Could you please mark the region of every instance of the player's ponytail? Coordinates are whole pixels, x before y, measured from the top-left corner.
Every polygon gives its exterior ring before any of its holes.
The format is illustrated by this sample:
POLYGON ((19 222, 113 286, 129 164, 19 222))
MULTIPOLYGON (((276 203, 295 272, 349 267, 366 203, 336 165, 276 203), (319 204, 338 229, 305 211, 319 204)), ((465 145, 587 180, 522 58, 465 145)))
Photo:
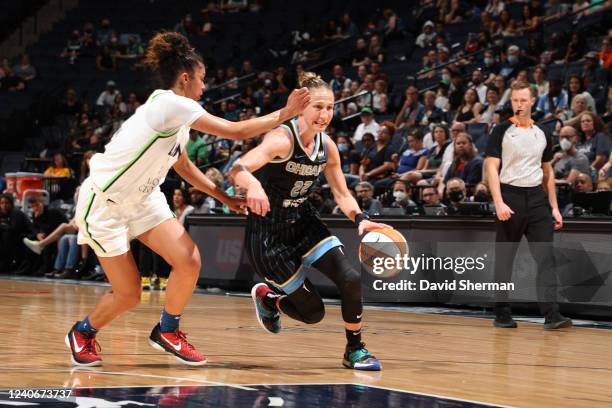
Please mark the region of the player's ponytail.
POLYGON ((302 72, 299 76, 298 81, 300 87, 305 87, 309 89, 318 88, 325 87, 323 88, 331 89, 328 83, 323 80, 320 76, 315 73, 311 72, 302 72))
POLYGON ((178 75, 182 72, 188 72, 191 77, 198 65, 203 65, 202 58, 189 43, 186 37, 179 33, 175 32, 162 32, 156 34, 149 42, 145 55, 145 63, 157 74, 163 89, 170 89, 174 84, 178 75))

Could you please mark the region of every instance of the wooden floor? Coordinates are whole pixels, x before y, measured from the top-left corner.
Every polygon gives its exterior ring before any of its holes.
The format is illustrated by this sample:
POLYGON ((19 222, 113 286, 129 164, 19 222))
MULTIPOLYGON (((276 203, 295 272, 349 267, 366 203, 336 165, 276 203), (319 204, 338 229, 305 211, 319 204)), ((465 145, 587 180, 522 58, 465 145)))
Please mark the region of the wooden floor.
POLYGON ((196 369, 183 366, 172 358, 151 348, 145 340, 158 318, 165 293, 145 293, 140 307, 111 324, 98 335, 105 365, 93 372, 73 371, 63 339, 73 322, 88 312, 107 287, 0 279, 0 387, 90 387, 144 385, 332 383, 358 383, 469 400, 515 406, 553 407, 612 406, 612 331, 582 328, 575 328, 554 332, 545 331, 538 324, 521 324, 517 330, 494 329, 489 320, 380 310, 365 310, 365 340, 369 349, 383 362, 384 372, 371 374, 344 369, 341 365, 344 337, 339 307, 328 305, 325 320, 318 325, 308 326, 284 318, 284 332, 279 335, 266 334, 256 323, 250 298, 216 296, 195 294, 183 318, 181 327, 189 333, 189 339, 209 357, 209 365, 196 369))

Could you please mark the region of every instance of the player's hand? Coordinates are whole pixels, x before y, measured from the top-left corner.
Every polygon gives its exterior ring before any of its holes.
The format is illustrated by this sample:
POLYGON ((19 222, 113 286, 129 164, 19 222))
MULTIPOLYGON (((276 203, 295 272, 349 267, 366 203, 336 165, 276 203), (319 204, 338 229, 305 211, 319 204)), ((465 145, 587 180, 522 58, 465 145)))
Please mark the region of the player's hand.
POLYGON ((270 210, 270 206, 268 198, 262 186, 258 183, 252 183, 247 190, 246 199, 247 204, 250 210, 254 213, 260 216, 265 216, 268 212, 270 210))
POLYGON ((512 214, 514 214, 514 211, 504 203, 502 202, 498 207, 497 203, 495 206, 497 217, 500 221, 506 221, 510 219, 512 214))
POLYGON ((366 232, 382 228, 387 228, 391 229, 394 228, 386 224, 381 223, 377 223, 369 220, 364 220, 362 221, 361 221, 358 227, 358 235, 362 235, 366 232))
POLYGON ((310 93, 308 88, 302 87, 304 88, 297 89, 291 92, 288 99, 286 106, 287 111, 289 112, 289 116, 292 117, 296 116, 304 110, 310 101, 310 93))
POLYGON ((248 214, 246 200, 243 196, 227 196, 223 201, 224 204, 228 206, 230 210, 236 213, 241 214, 248 214))
POLYGON ((556 209, 556 208, 552 210, 552 214, 555 221, 554 228, 556 230, 558 230, 562 228, 563 224, 563 219, 561 214, 558 209, 556 209))

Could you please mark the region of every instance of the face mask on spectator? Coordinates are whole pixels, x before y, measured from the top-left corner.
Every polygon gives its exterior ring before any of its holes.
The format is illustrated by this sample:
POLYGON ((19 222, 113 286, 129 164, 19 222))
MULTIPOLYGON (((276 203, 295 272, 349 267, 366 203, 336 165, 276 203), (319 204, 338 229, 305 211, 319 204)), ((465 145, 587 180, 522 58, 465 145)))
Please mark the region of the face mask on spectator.
POLYGON ((464 193, 461 191, 450 191, 448 194, 450 201, 454 202, 458 202, 462 201, 464 197, 464 193))
POLYGON ((487 202, 489 201, 489 197, 488 194, 482 191, 478 191, 474 196, 474 202, 487 202))
POLYGON ((494 64, 495 60, 492 58, 487 57, 483 59, 485 60, 484 61, 485 65, 490 66, 494 64))
POLYGON ((393 196, 396 200, 397 201, 401 201, 405 199, 407 195, 406 192, 399 190, 395 190, 397 191, 393 191, 393 196))
POLYGON ((341 143, 336 146, 338 146, 338 150, 343 153, 349 150, 349 148, 348 144, 344 143, 341 143))
POLYGON ((514 65, 518 62, 518 57, 514 55, 509 55, 507 58, 509 64, 514 65))
POLYGON ((559 141, 561 149, 565 152, 569 150, 572 146, 572 142, 568 139, 566 138, 564 138, 559 141))
POLYGON ((446 81, 449 82, 450 80, 450 75, 448 74, 442 74, 442 81, 446 81))

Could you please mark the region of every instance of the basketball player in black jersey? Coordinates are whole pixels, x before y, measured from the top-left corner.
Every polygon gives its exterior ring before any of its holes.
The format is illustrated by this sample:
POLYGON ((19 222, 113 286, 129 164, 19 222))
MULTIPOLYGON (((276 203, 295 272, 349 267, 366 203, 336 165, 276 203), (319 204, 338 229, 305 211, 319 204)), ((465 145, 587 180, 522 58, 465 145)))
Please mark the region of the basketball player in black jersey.
POLYGON ((334 95, 328 84, 314 73, 304 73, 299 82, 311 92, 311 102, 300 116, 292 119, 265 135, 262 143, 237 161, 230 174, 236 185, 246 189, 247 203, 251 211, 248 217, 246 236, 246 249, 251 263, 266 282, 254 286, 251 293, 255 304, 257 319, 264 329, 272 333, 281 331, 280 312, 305 323, 312 324, 319 322, 324 316, 324 307, 321 297, 311 282, 306 278, 303 266, 314 267, 330 278, 337 286, 341 295, 341 305, 347 340, 343 363, 346 367, 361 370, 381 370, 380 362, 369 353, 361 339, 362 300, 360 274, 351 267, 341 248, 342 244, 327 228, 307 198, 320 173, 323 172, 332 190, 335 200, 343 212, 357 224, 359 235, 376 228, 391 228, 386 225, 369 221, 367 214, 363 213, 348 189, 341 169, 339 152, 334 142, 323 132, 333 117, 334 95))

